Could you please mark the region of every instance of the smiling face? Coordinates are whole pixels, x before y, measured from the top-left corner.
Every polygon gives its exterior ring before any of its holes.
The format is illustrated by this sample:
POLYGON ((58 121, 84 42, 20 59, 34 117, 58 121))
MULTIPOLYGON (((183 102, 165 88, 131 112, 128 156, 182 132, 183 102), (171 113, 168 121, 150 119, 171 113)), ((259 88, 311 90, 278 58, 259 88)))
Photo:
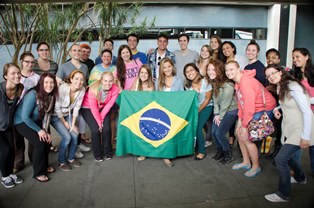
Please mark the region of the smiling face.
POLYGON ((166 50, 168 44, 168 40, 166 38, 162 37, 160 37, 157 41, 158 48, 161 50, 166 50))
POLYGON ((123 50, 122 48, 121 55, 122 59, 125 61, 129 61, 131 56, 130 51, 129 52, 128 48, 124 48, 123 50))
POLYGON ((102 63, 107 66, 111 65, 112 56, 111 55, 109 52, 103 52, 103 53, 101 57, 102 63))
POLYGON ((179 40, 178 40, 181 50, 186 50, 188 46, 189 41, 188 41, 187 37, 183 36, 182 37, 181 36, 179 40))
POLYGON ((164 61, 163 67, 162 69, 165 76, 166 77, 174 76, 173 75, 173 68, 172 64, 168 61, 166 61, 165 63, 164 61))
POLYGON ((55 85, 54 84, 54 79, 50 77, 45 77, 44 80, 43 84, 44 90, 45 92, 49 94, 50 93, 53 91, 55 85))
POLYGON ((219 43, 217 39, 217 38, 214 37, 210 39, 210 46, 212 50, 217 50, 219 47, 219 43))
POLYGON ((91 49, 85 48, 81 48, 81 60, 85 61, 89 59, 91 53, 91 49))
POLYGON ((201 49, 201 51, 200 56, 204 59, 211 57, 210 56, 210 52, 207 47, 203 46, 201 49))
POLYGON ((190 66, 188 66, 185 71, 185 74, 187 79, 192 81, 198 77, 198 73, 194 67, 190 66))
POLYGON ((44 44, 41 44, 37 51, 38 55, 41 59, 47 60, 48 59, 50 55, 50 51, 48 45, 44 44))
POLYGON ((269 52, 267 55, 266 59, 267 63, 267 65, 274 64, 278 64, 280 63, 280 59, 278 55, 274 52, 269 52))
POLYGON ((111 51, 113 50, 113 45, 110 41, 106 41, 103 46, 104 49, 107 49, 111 51))
POLYGON ((226 43, 222 46, 222 51, 225 57, 226 55, 227 59, 229 57, 233 57, 234 55, 234 48, 232 48, 232 46, 230 44, 226 43))
POLYGON ((144 82, 148 80, 149 74, 146 68, 144 67, 143 66, 140 70, 139 77, 142 82, 144 82))
POLYGON ((137 38, 133 36, 129 36, 127 42, 128 45, 132 51, 137 49, 138 41, 137 43, 137 38))
POLYGON ((7 71, 6 75, 4 75, 4 77, 8 83, 10 83, 16 85, 20 83, 21 77, 21 73, 20 69, 14 66, 10 66, 7 71))
POLYGON ((102 89, 105 91, 109 91, 113 85, 114 79, 113 75, 111 74, 103 74, 101 81, 102 85, 102 89))
POLYGON ((254 45, 248 45, 246 51, 246 55, 249 60, 253 60, 257 59, 258 54, 258 50, 256 46, 254 45))
POLYGON ((83 86, 84 82, 84 75, 82 73, 76 72, 78 73, 75 73, 73 77, 70 80, 71 84, 75 89, 79 89, 83 86))
POLYGON ((21 62, 22 68, 22 69, 26 69, 27 71, 31 71, 35 63, 34 60, 35 59, 31 56, 25 56, 21 62))
POLYGON ((215 66, 214 65, 210 63, 208 66, 207 70, 207 74, 210 79, 213 80, 217 77, 216 71, 215 70, 215 66))
POLYGON ((74 45, 71 47, 70 54, 71 58, 75 60, 80 60, 81 54, 81 47, 78 45, 74 45))
POLYGON ((228 78, 237 82, 237 81, 241 81, 237 79, 239 79, 239 74, 240 76, 241 71, 239 67, 236 63, 231 62, 231 63, 226 64, 225 67, 225 71, 226 75, 228 78))
POLYGON ((293 59, 293 64, 297 67, 303 68, 305 67, 307 62, 309 58, 309 56, 308 55, 304 56, 300 51, 294 51, 292 55, 293 59))
POLYGON ((278 84, 280 82, 282 74, 282 72, 277 70, 276 69, 271 67, 272 68, 267 68, 265 72, 266 78, 271 84, 278 84))

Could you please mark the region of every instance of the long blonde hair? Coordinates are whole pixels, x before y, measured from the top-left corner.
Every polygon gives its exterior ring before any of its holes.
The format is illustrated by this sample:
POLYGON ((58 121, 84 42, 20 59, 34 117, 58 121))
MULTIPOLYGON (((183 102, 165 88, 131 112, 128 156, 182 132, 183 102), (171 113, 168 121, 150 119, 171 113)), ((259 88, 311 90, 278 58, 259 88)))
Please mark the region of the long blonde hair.
POLYGON ((173 62, 170 58, 166 57, 162 59, 160 63, 159 72, 158 85, 158 89, 162 91, 163 87, 166 86, 165 79, 164 70, 163 72, 164 64, 168 62, 171 64, 172 68, 172 76, 176 76, 176 70, 175 66, 173 62))
POLYGON ((113 73, 109 71, 104 71, 106 72, 103 72, 100 79, 99 80, 95 80, 94 82, 89 85, 89 89, 91 93, 93 93, 98 100, 100 99, 100 93, 102 84, 102 80, 104 76, 108 75, 112 76, 112 79, 114 79, 113 73))

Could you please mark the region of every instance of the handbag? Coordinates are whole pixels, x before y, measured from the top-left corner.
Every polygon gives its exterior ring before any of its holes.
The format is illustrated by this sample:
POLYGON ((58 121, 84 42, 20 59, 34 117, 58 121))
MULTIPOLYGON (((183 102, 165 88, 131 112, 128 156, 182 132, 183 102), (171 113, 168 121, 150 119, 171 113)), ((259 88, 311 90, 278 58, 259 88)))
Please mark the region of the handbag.
MULTIPOLYGON (((249 123, 247 128, 248 132, 248 138, 253 142, 259 141, 265 139, 269 136, 274 132, 274 127, 273 123, 266 113, 266 111, 265 110, 261 117, 257 120, 252 119, 249 123)), ((262 86, 262 92, 264 108, 266 109, 266 102, 264 93, 264 89, 262 86)))

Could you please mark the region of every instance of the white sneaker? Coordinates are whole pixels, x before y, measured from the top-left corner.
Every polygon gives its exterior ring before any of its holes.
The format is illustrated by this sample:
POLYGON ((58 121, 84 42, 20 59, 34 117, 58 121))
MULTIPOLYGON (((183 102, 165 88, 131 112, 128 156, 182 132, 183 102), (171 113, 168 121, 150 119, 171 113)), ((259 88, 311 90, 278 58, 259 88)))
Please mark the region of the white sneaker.
POLYGON ((80 150, 78 147, 75 153, 75 158, 76 158, 80 159, 84 157, 84 155, 80 150))
POLYGON ((291 177, 290 181, 292 185, 293 184, 306 184, 307 183, 307 179, 306 176, 304 180, 300 182, 296 181, 294 177, 291 177))
POLYGON ((288 202, 289 200, 282 199, 281 197, 280 197, 275 193, 271 194, 269 194, 264 196, 266 200, 270 201, 271 202, 288 202))
POLYGON ((205 141, 205 148, 211 146, 212 144, 212 142, 210 141, 205 141))
POLYGON ((91 151, 91 148, 81 143, 82 144, 80 144, 76 147, 83 152, 87 152, 91 151))

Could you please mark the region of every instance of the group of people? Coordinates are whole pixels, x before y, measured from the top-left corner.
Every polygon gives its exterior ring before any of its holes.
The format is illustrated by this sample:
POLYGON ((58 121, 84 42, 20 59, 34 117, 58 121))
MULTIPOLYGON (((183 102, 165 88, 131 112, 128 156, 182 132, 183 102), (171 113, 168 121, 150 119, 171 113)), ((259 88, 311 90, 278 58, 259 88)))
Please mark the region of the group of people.
MULTIPOLYGON (((25 166, 24 152, 25 150, 24 137, 29 141, 29 157, 34 169, 33 177, 40 182, 50 181, 48 175, 56 170, 49 165, 48 156, 52 141, 50 125, 61 135, 58 153, 58 166, 64 171, 68 171, 72 168, 82 166, 78 159, 84 156, 83 152, 91 149, 80 141, 91 142, 92 150, 96 162, 112 159, 114 138, 116 137, 116 124, 119 108, 115 102, 121 90, 146 91, 174 91, 195 90, 198 95, 198 120, 194 160, 203 160, 206 156, 204 130, 213 138, 217 151, 211 159, 223 165, 233 162, 232 145, 236 136, 241 152, 243 161, 232 166, 233 170, 245 170, 245 177, 254 177, 261 172, 259 157, 260 142, 251 142, 247 128, 252 119, 258 120, 265 112, 276 124, 276 148, 275 161, 279 172, 280 180, 277 192, 264 196, 268 200, 274 202, 288 201, 291 194, 291 183, 306 183, 307 179, 300 166, 300 149, 310 147, 311 170, 314 175, 314 129, 313 125, 314 95, 314 68, 309 50, 297 47, 293 51, 293 66, 291 70, 280 65, 280 53, 275 49, 269 49, 266 53, 267 67, 258 58, 260 47, 253 39, 246 47, 247 60, 238 57, 236 47, 231 41, 222 41, 218 35, 211 36, 209 44, 201 47, 200 54, 188 48, 190 37, 186 34, 179 35, 178 40, 181 49, 171 53, 167 48, 169 39, 167 35, 160 34, 157 39, 157 48, 148 49, 147 54, 138 51, 139 38, 135 33, 127 36, 127 44, 119 46, 117 57, 112 54, 114 41, 108 38, 104 41, 103 50, 94 62, 89 58, 91 49, 88 44, 73 44, 69 50, 70 59, 59 66, 49 59, 50 51, 49 45, 43 41, 37 45, 38 59, 31 52, 24 52, 20 57, 20 66, 13 63, 5 64, 3 71, 4 80, 0 85, 1 100, 0 107, 0 168, 2 176, 1 183, 8 189, 24 181, 15 174, 25 166), (85 138, 86 124, 91 130, 91 141, 85 138), (291 170, 294 174, 290 175, 291 170)), ((164 164, 170 167, 174 165, 170 158, 163 158, 164 164)), ((138 154, 138 162, 147 158, 138 154)))

